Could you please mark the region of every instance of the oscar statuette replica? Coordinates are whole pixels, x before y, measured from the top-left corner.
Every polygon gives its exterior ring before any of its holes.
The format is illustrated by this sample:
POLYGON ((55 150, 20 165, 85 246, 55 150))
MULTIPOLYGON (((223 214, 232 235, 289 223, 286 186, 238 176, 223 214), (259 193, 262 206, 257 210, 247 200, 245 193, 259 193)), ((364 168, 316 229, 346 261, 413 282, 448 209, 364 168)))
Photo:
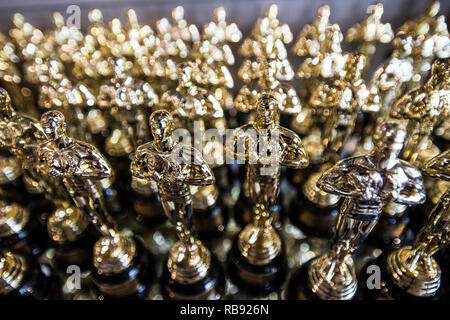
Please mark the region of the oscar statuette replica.
POLYGON ((112 176, 112 169, 107 161, 93 146, 70 137, 66 132, 66 123, 63 114, 57 111, 48 111, 42 115, 40 122, 47 140, 39 146, 39 169, 41 173, 62 179, 64 185, 76 206, 86 214, 102 236, 94 245, 93 254, 93 269, 92 273, 93 281, 102 298, 145 298, 148 294, 153 275, 151 269, 150 255, 139 238, 127 235, 123 232, 118 232, 115 223, 106 211, 99 181, 112 176))
POLYGON ((152 113, 149 120, 153 141, 140 146, 135 153, 131 166, 132 175, 137 178, 156 181, 164 211, 175 227, 179 240, 173 245, 163 267, 162 286, 163 296, 168 299, 201 299, 216 300, 223 298, 225 282, 223 270, 214 255, 201 242, 194 237, 191 222, 193 210, 190 186, 206 186, 214 183, 214 177, 210 168, 203 159, 200 152, 194 148, 173 141, 172 133, 174 128, 172 117, 168 111, 160 110, 152 113))
MULTIPOLYGON (((423 86, 409 92, 396 101, 391 108, 391 117, 400 121, 405 126, 407 133, 405 144, 400 157, 418 167, 423 167, 424 162, 439 153, 439 149, 432 143, 431 136, 437 121, 450 115, 450 110, 448 101, 449 97, 448 93, 450 77, 449 59, 436 59, 432 66, 430 78, 423 86)), ((404 206, 390 203, 383 210, 379 223, 373 231, 368 240, 384 249, 396 249, 406 245, 411 245, 414 241, 414 234, 408 225, 410 217, 421 212, 409 210, 404 206)), ((416 218, 420 221, 420 217, 411 217, 416 218)), ((433 183, 433 189, 437 188, 433 183)))
POLYGON ((389 201, 405 205, 413 205, 425 201, 425 194, 420 171, 407 162, 398 158, 407 133, 395 123, 386 122, 377 128, 374 137, 375 148, 369 155, 344 159, 322 174, 318 182, 318 186, 325 191, 344 197, 336 227, 336 231, 331 250, 327 253, 308 262, 295 272, 290 280, 286 293, 286 298, 291 299, 312 300, 316 299, 327 300, 352 300, 357 293, 357 279, 352 254, 361 244, 376 224, 383 208, 389 201))
MULTIPOLYGON (((196 75, 201 74, 200 65, 194 61, 180 63, 177 67, 178 85, 175 90, 164 93, 161 98, 161 106, 172 113, 176 129, 186 129, 194 138, 194 147, 202 151, 203 158, 219 173, 224 164, 223 158, 224 154, 223 142, 215 141, 206 141, 206 130, 215 129, 220 135, 224 134, 225 127, 219 129, 212 124, 218 121, 225 121, 224 112, 221 105, 211 92, 194 82, 196 75)), ((190 189, 193 209, 197 212, 191 219, 199 239, 210 239, 219 238, 224 232, 227 220, 227 213, 224 209, 218 186, 214 183, 202 186, 190 185, 190 189)))
POLYGON ((231 149, 226 152, 231 153, 239 161, 245 161, 247 168, 243 191, 251 203, 253 210, 252 222, 246 225, 237 236, 229 253, 228 270, 230 277, 240 290, 251 296, 265 296, 279 289, 286 276, 286 260, 283 243, 279 235, 272 225, 273 215, 272 209, 277 200, 280 189, 280 176, 281 166, 293 168, 305 168, 308 164, 308 159, 299 137, 296 133, 278 125, 278 101, 271 94, 263 94, 257 104, 255 122, 240 127, 234 130, 233 140, 226 143, 231 149))
MULTIPOLYGON (((414 244, 389 252, 385 252, 374 261, 368 263, 371 265, 378 265, 381 270, 380 288, 368 288, 368 279, 364 279, 362 283, 365 287, 366 297, 374 299, 428 299, 435 300, 443 297, 443 290, 441 280, 441 268, 433 256, 436 252, 449 244, 450 218, 450 189, 449 187, 429 215, 428 220, 417 235, 414 244)), ((448 181, 450 180, 450 149, 427 161, 422 171, 429 176, 448 181)), ((361 275, 367 274, 364 267, 361 275)))
MULTIPOLYGON (((21 205, 17 203, 1 200, 0 217, 0 248, 8 247, 20 252, 34 255, 38 255, 42 253, 46 245, 45 236, 45 232, 39 220, 39 215, 44 214, 50 214, 54 208, 50 202, 46 201, 42 195, 43 190, 42 186, 44 183, 35 168, 37 161, 36 149, 38 144, 43 141, 44 135, 37 120, 22 114, 15 111, 11 104, 11 100, 7 91, 0 87, 0 146, 7 150, 10 154, 14 156, 14 162, 18 164, 23 172, 23 177, 25 189, 21 191, 17 190, 15 191, 23 197, 25 193, 29 199, 34 199, 35 206, 31 206, 28 202, 21 205)), ((3 194, 1 199, 9 199, 3 194)))
POLYGON ((339 197, 335 194, 327 193, 317 187, 317 182, 320 176, 343 156, 346 145, 354 131, 358 112, 371 112, 380 108, 377 94, 370 91, 362 77, 362 73, 367 60, 363 54, 348 54, 347 60, 344 66, 345 75, 331 83, 324 81, 317 85, 309 100, 309 106, 312 111, 312 117, 316 126, 316 131, 303 139, 310 154, 310 162, 314 164, 309 170, 310 174, 299 188, 299 197, 292 202, 289 215, 292 222, 308 235, 319 237, 328 238, 332 236, 332 229, 336 222, 338 214, 338 205, 339 197))
MULTIPOLYGON (((65 189, 60 187, 61 181, 54 177, 41 174, 37 168, 39 164, 37 150, 40 143, 44 142, 45 135, 36 119, 15 112, 8 103, 9 99, 6 91, 0 88, 0 93, 4 98, 5 103, 2 121, 0 121, 2 141, 21 164, 24 172, 25 185, 30 192, 44 194, 45 200, 37 200, 37 208, 30 211, 15 204, 2 206, 2 216, 6 223, 3 227, 14 226, 15 232, 10 233, 6 242, 16 251, 21 252, 14 243, 14 239, 20 243, 29 242, 33 238, 44 239, 42 234, 35 234, 37 229, 36 213, 49 216, 47 223, 47 229, 51 242, 51 246, 55 248, 54 261, 64 271, 67 265, 76 264, 85 269, 89 268, 92 246, 96 239, 95 235, 89 230, 87 220, 83 213, 71 204, 70 197, 65 189), (49 205, 45 205, 46 199, 49 205)), ((36 246, 39 242, 34 241, 28 248, 28 253, 39 254, 43 250, 36 246)), ((44 245, 41 240, 40 248, 44 245)))

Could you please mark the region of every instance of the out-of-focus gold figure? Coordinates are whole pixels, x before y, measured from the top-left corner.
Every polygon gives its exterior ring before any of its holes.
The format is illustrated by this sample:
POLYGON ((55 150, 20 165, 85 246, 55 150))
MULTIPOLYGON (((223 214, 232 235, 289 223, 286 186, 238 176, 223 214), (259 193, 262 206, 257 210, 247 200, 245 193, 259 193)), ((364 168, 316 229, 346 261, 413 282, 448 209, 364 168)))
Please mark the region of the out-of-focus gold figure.
POLYGON ((340 46, 340 42, 343 40, 343 36, 340 32, 338 24, 332 24, 329 22, 330 12, 330 8, 327 4, 318 9, 318 14, 312 25, 307 24, 302 28, 292 49, 292 51, 295 55, 302 56, 309 56, 314 57, 321 53, 324 53, 328 51, 333 52, 343 52, 340 46), (332 30, 338 31, 333 34, 333 38, 331 39, 325 34, 332 30))
POLYGON ((376 42, 384 43, 388 43, 392 41, 394 37, 394 34, 390 23, 382 23, 381 18, 384 12, 384 8, 382 3, 377 3, 368 7, 367 10, 368 17, 363 21, 354 25, 347 31, 346 38, 346 42, 356 42, 358 45, 357 51, 365 55, 366 57, 366 69, 375 53, 376 49, 376 42))
MULTIPOLYGON (((347 58, 347 54, 342 52, 341 43, 343 40, 343 36, 338 25, 329 23, 330 10, 329 6, 322 6, 318 11, 318 16, 313 25, 308 25, 303 28, 294 47, 294 52, 298 55, 307 57, 300 66, 296 74, 297 78, 302 79, 304 83, 304 90, 303 95, 308 101, 317 86, 324 81, 332 82, 342 76, 345 72, 344 68, 347 58)), ((313 128, 317 125, 312 118, 313 112, 309 106, 305 104, 303 111, 296 116, 291 123, 291 127, 300 134, 305 135, 313 128)))
POLYGON ((288 44, 292 42, 293 36, 289 26, 280 22, 277 17, 278 13, 278 5, 273 4, 268 7, 266 12, 266 16, 258 19, 249 37, 244 40, 239 50, 239 54, 244 57, 256 57, 274 52, 279 58, 283 58, 287 56, 285 50, 278 53, 279 47, 278 43, 284 44, 288 44))
POLYGON ((150 112, 150 108, 159 104, 159 98, 149 83, 132 77, 129 73, 134 63, 121 56, 109 61, 113 64, 115 76, 111 79, 102 84, 99 91, 98 102, 100 108, 108 111, 110 117, 111 135, 106 139, 105 146, 105 150, 109 155, 118 157, 126 155, 130 153, 140 144, 148 140, 149 136, 148 128, 145 119, 150 112))
POLYGON ((434 62, 429 80, 421 87, 407 93, 393 105, 391 112, 391 116, 406 122, 408 137, 402 152, 402 157, 407 160, 418 165, 422 165, 427 160, 439 152, 430 139, 435 126, 440 117, 448 118, 450 114, 449 103, 450 75, 449 58, 445 59, 439 59, 434 62))

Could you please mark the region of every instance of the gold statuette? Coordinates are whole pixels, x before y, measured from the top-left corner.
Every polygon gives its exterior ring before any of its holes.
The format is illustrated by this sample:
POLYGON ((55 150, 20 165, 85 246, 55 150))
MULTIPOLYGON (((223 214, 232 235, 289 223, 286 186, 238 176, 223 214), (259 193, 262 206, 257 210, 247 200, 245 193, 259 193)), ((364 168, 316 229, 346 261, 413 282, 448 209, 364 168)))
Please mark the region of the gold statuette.
POLYGON ((336 227, 336 231, 331 250, 327 253, 311 261, 299 269, 290 281, 288 296, 293 299, 349 300, 355 297, 357 289, 357 281, 352 253, 358 248, 376 224, 383 207, 390 201, 405 205, 413 205, 425 201, 425 194, 420 171, 410 164, 398 158, 407 133, 395 123, 386 123, 378 127, 374 137, 374 149, 369 155, 344 159, 323 174, 317 184, 322 190, 346 198, 343 202, 336 227))
POLYGON ((170 299, 220 299, 224 292, 224 281, 223 274, 217 261, 207 247, 194 237, 191 227, 192 211, 192 201, 190 186, 205 186, 214 184, 214 176, 210 168, 203 159, 199 151, 194 148, 173 141, 172 132, 175 127, 170 113, 164 110, 153 112, 150 118, 150 126, 154 141, 140 146, 136 151, 131 166, 131 172, 135 178, 156 182, 162 205, 167 216, 174 225, 179 239, 171 249, 164 268, 163 279, 163 295, 170 299))
MULTIPOLYGON (((450 216, 450 187, 447 191, 442 195, 440 200, 429 215, 427 221, 417 235, 413 245, 404 247, 393 251, 382 254, 375 262, 383 270, 382 274, 386 277, 382 280, 382 287, 378 290, 366 290, 368 297, 379 299, 409 299, 413 298, 432 299, 430 300, 438 299, 442 296, 443 290, 441 283, 441 268, 433 256, 438 250, 449 244, 450 216)), ((425 165, 422 170, 428 176, 447 181, 450 181, 450 149, 430 159, 425 165)), ((365 272, 364 267, 362 272, 365 272)))
POLYGON ((449 103, 450 77, 449 58, 434 60, 430 78, 422 87, 407 93, 393 105, 391 112, 392 117, 401 120, 406 123, 406 127, 408 135, 402 154, 403 158, 415 164, 420 165, 437 153, 438 149, 431 142, 430 137, 435 126, 441 117, 447 118, 450 114, 449 103))
POLYGON ((242 290, 252 295, 263 296, 278 289, 285 277, 285 259, 283 246, 280 237, 272 225, 273 215, 272 211, 279 194, 281 165, 295 169, 307 167, 308 159, 299 136, 292 131, 278 125, 278 102, 273 95, 263 94, 258 102, 256 110, 256 121, 235 129, 231 146, 235 158, 244 162, 248 165, 243 190, 252 207, 253 220, 237 235, 230 257, 229 266, 230 277, 242 290), (259 153, 255 147, 260 146, 259 153))
POLYGON ((68 136, 66 132, 66 123, 63 114, 57 111, 48 111, 42 115, 40 123, 45 133, 47 141, 41 144, 38 149, 39 159, 39 169, 41 173, 62 179, 64 186, 69 193, 76 206, 86 214, 102 236, 94 245, 93 258, 94 271, 93 275, 95 285, 103 296, 108 298, 129 297, 146 297, 152 277, 149 267, 149 256, 143 246, 137 238, 118 232, 115 221, 108 214, 105 207, 100 184, 101 179, 112 177, 112 169, 107 161, 94 146, 68 136), (136 265, 140 265, 136 273, 131 275, 127 272, 136 265))
POLYGON ((381 18, 384 12, 384 8, 382 3, 377 3, 368 7, 367 10, 368 17, 363 21, 354 25, 347 31, 346 38, 346 42, 357 42, 358 46, 358 52, 365 55, 367 60, 365 70, 370 64, 370 62, 376 51, 376 42, 384 43, 388 43, 392 41, 394 37, 394 34, 390 23, 382 23, 381 18))

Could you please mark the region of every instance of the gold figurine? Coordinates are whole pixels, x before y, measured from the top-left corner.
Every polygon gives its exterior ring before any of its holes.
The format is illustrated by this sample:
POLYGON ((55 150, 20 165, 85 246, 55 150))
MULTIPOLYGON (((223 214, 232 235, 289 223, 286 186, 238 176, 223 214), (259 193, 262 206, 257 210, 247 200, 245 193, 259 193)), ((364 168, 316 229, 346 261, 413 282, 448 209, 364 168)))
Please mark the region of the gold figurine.
POLYGON ((140 240, 135 237, 117 231, 116 223, 107 213, 100 184, 101 179, 112 177, 112 169, 107 161, 94 146, 72 138, 66 134, 66 123, 63 114, 57 111, 48 111, 42 115, 40 122, 46 136, 47 141, 41 144, 38 149, 39 159, 39 170, 44 174, 60 178, 76 206, 86 214, 102 236, 95 244, 93 250, 94 282, 102 295, 107 298, 130 297, 144 298, 148 294, 149 284, 152 280, 151 270, 148 270, 150 259, 140 240), (117 277, 122 274, 126 275, 124 282, 118 282, 115 286, 111 286, 109 278, 117 277), (135 274, 129 275, 127 271, 137 265, 141 265, 135 274), (127 285, 131 281, 132 285, 127 285))
POLYGON ((132 162, 131 169, 133 176, 137 178, 156 182, 164 211, 175 227, 179 240, 171 249, 168 258, 164 267, 162 288, 164 296, 170 299, 221 299, 224 293, 224 283, 223 274, 213 254, 198 240, 194 236, 191 227, 191 221, 193 213, 190 186, 206 186, 214 183, 214 176, 210 168, 203 159, 199 151, 194 148, 173 141, 172 133, 174 128, 174 124, 170 113, 164 110, 153 112, 150 118, 150 125, 153 136, 153 141, 140 146, 136 151, 132 162))
POLYGON ((106 139, 105 146, 105 150, 110 156, 119 157, 129 154, 140 144, 148 140, 148 128, 143 120, 150 113, 149 109, 159 103, 159 98, 149 83, 132 77, 129 73, 133 65, 132 62, 123 57, 118 57, 109 61, 114 67, 115 76, 101 85, 99 90, 98 103, 100 108, 108 110, 111 120, 111 135, 106 139))
POLYGON ((377 128, 374 137, 374 150, 369 154, 364 156, 348 158, 340 161, 321 176, 317 184, 322 190, 346 198, 343 202, 336 227, 336 231, 331 250, 327 253, 311 261, 299 269, 294 275, 290 282, 288 290, 288 298, 296 299, 350 300, 354 298, 357 290, 357 279, 352 255, 376 224, 383 207, 390 201, 404 205, 413 205, 425 201, 425 194, 420 171, 407 162, 398 158, 407 133, 395 123, 385 123, 377 128))
POLYGON ((280 189, 280 176, 281 166, 293 168, 305 168, 308 164, 308 158, 303 147, 299 136, 292 131, 278 125, 278 102, 274 96, 264 93, 259 100, 256 109, 256 118, 255 122, 240 127, 234 130, 233 140, 230 145, 235 159, 247 162, 247 171, 243 191, 252 208, 252 221, 238 234, 231 252, 228 270, 233 281, 244 291, 252 295, 263 296, 277 290, 285 278, 285 260, 283 244, 277 232, 272 226, 273 214, 272 210, 277 200, 280 189), (259 153, 255 147, 260 146, 259 153))
POLYGON ((385 43, 389 43, 394 39, 394 34, 390 23, 382 23, 381 18, 384 12, 384 8, 382 3, 377 3, 368 7, 367 10, 368 17, 363 21, 354 25, 347 31, 346 38, 347 42, 358 42, 358 52, 364 54, 366 57, 366 70, 369 65, 371 60, 375 53, 376 49, 376 42, 385 43))
POLYGON ((267 9, 265 17, 258 19, 249 37, 244 40, 239 50, 240 55, 247 58, 252 57, 257 57, 273 51, 276 52, 277 48, 273 46, 273 44, 279 42, 285 45, 291 43, 293 39, 293 36, 289 26, 280 22, 277 17, 278 13, 278 5, 272 4, 267 9))
MULTIPOLYGON (((437 251, 449 244, 450 209, 450 187, 442 196, 438 204, 434 207, 427 220, 417 235, 413 245, 404 247, 384 254, 374 262, 381 267, 385 276, 382 280, 382 287, 378 290, 366 290, 368 297, 380 299, 400 299, 404 298, 409 299, 414 298, 433 299, 437 299, 442 295, 443 291, 441 283, 441 268, 433 256, 437 251)), ((450 158, 450 149, 430 159, 423 167, 423 172, 428 176, 443 180, 450 181, 450 172, 449 168, 450 158)))
POLYGON ((433 146, 430 138, 436 124, 441 117, 447 118, 450 114, 449 103, 450 76, 449 63, 449 58, 445 59, 437 59, 433 64, 430 78, 422 87, 407 93, 393 105, 391 112, 391 117, 402 120, 406 123, 406 128, 408 133, 408 137, 402 152, 402 157, 406 160, 420 166, 427 160, 439 152, 437 147, 433 146))
MULTIPOLYGON (((322 173, 339 160, 343 156, 344 148, 354 131, 358 113, 362 112, 369 113, 378 112, 380 105, 378 94, 370 90, 363 79, 362 74, 366 64, 366 57, 361 54, 349 54, 344 68, 345 75, 332 83, 321 82, 313 92, 308 103, 311 114, 311 119, 316 125, 311 131, 309 135, 303 139, 306 149, 309 153, 311 162, 314 166, 310 175, 303 178, 304 182, 300 189, 301 194, 298 199, 295 199, 290 210, 291 221, 307 234, 322 237, 330 237, 337 218, 337 203, 339 198, 333 194, 325 193, 317 187, 317 182, 322 173)), ((301 172, 294 172, 293 175, 302 174, 301 172)))

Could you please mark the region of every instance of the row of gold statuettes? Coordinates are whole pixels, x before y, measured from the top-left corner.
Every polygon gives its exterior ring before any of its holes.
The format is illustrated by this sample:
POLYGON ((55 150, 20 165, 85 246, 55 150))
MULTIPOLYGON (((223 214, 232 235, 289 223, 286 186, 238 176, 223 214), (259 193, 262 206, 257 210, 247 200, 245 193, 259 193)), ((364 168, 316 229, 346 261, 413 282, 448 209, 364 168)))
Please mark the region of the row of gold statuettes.
POLYGON ((358 53, 344 53, 340 46, 343 38, 338 25, 329 23, 330 7, 320 7, 316 21, 303 29, 293 49, 297 55, 306 56, 296 75, 305 82, 301 101, 294 88, 286 83, 294 77, 284 45, 293 40, 288 26, 277 20, 277 6, 271 6, 238 50, 245 59, 237 75, 246 83, 232 99, 233 76, 227 67, 235 62, 229 43, 240 42, 242 35, 235 24, 227 24, 223 7, 215 10, 216 20, 204 26, 202 33, 184 20, 182 7, 174 8, 172 25, 167 19, 158 20, 156 33, 148 26, 139 24, 134 10, 129 10, 127 28, 116 18, 106 28, 100 10, 90 11, 91 26, 85 35, 75 27, 66 26, 60 13, 54 15, 55 29, 44 32, 27 23, 19 13, 13 17, 15 28, 0 39, 1 85, 8 89, 0 91, 0 177, 2 206, 0 212, 0 298, 75 299, 123 299, 128 298, 209 299, 259 297, 295 299, 421 298, 440 299, 448 292, 449 253, 444 248, 434 260, 433 254, 448 243, 448 151, 445 133, 449 123, 449 39, 444 17, 438 15, 439 1, 431 1, 423 15, 402 25, 395 38, 389 24, 380 23, 383 7, 379 4, 368 7, 369 17, 349 30, 347 40, 359 42, 358 53), (221 136, 238 122, 228 145, 212 140, 194 141, 195 148, 174 138, 171 133, 181 128, 192 134, 213 129, 221 136), (363 80, 377 42, 391 42, 395 49, 369 82, 363 80), (308 236, 299 242, 312 248, 305 257, 301 255, 297 240, 285 232, 292 223, 308 236), (84 272, 82 290, 67 281, 67 270, 76 266, 84 272), (159 239, 168 219, 179 240, 171 242, 159 239), (380 281, 365 271, 373 265, 378 266, 380 281), (56 272, 44 274, 38 266, 48 262, 56 272), (361 252, 366 242, 376 248, 370 255, 361 252), (230 155, 237 161, 225 165, 223 155, 230 155), (37 120, 35 105, 47 111, 37 120), (383 254, 359 266, 382 250, 383 254), (290 257, 300 255, 301 263, 290 257))
MULTIPOLYGON (((285 249, 280 236, 273 226, 273 210, 279 191, 281 166, 299 170, 308 166, 308 158, 298 134, 277 124, 277 101, 273 95, 263 94, 258 102, 255 121, 238 129, 254 129, 259 143, 265 129, 279 137, 273 151, 280 153, 275 167, 264 158, 265 154, 253 154, 238 132, 234 140, 234 154, 237 159, 247 162, 244 189, 251 204, 253 219, 237 234, 227 260, 227 275, 243 291, 251 295, 259 296, 283 289, 282 296, 289 299, 353 299, 364 290, 366 297, 380 296, 394 298, 438 298, 444 295, 441 285, 441 269, 432 256, 438 249, 448 243, 449 199, 448 189, 417 235, 413 245, 385 252, 374 262, 382 268, 383 287, 378 289, 359 287, 352 255, 377 223, 384 208, 390 204, 412 206, 424 202, 426 196, 421 171, 413 165, 399 158, 407 133, 399 122, 386 122, 377 127, 373 139, 374 148, 368 155, 345 158, 321 174, 316 185, 323 191, 343 198, 331 247, 327 252, 313 259, 292 274, 286 287, 282 287, 287 271, 285 249), (252 162, 250 156, 258 157, 252 162)), ((22 164, 26 180, 52 200, 56 209, 47 222, 48 232, 55 248, 55 264, 59 267, 83 262, 89 267, 95 292, 103 298, 142 298, 147 297, 153 280, 153 258, 139 236, 121 230, 105 207, 101 180, 113 177, 113 168, 96 147, 68 136, 64 115, 58 111, 49 111, 43 114, 39 122, 27 116, 15 112, 6 91, 1 89, 2 143, 22 164), (86 253, 90 249, 94 240, 92 256, 86 253)), ((202 188, 215 184, 214 173, 199 151, 192 147, 172 140, 173 120, 169 111, 160 110, 152 113, 149 123, 154 140, 138 147, 131 162, 131 173, 134 178, 155 181, 163 211, 174 226, 179 240, 171 248, 163 266, 161 289, 164 297, 172 299, 219 299, 225 296, 225 276, 220 263, 207 246, 197 239, 191 227, 192 207, 191 185, 202 188)), ((61 292, 60 283, 55 275, 44 275, 29 254, 37 256, 44 247, 39 245, 36 227, 32 228, 30 213, 16 204, 6 204, 2 208, 2 233, 1 288, 2 298, 59 299, 61 292)), ((449 151, 430 159, 421 170, 428 176, 449 180, 449 151)))

